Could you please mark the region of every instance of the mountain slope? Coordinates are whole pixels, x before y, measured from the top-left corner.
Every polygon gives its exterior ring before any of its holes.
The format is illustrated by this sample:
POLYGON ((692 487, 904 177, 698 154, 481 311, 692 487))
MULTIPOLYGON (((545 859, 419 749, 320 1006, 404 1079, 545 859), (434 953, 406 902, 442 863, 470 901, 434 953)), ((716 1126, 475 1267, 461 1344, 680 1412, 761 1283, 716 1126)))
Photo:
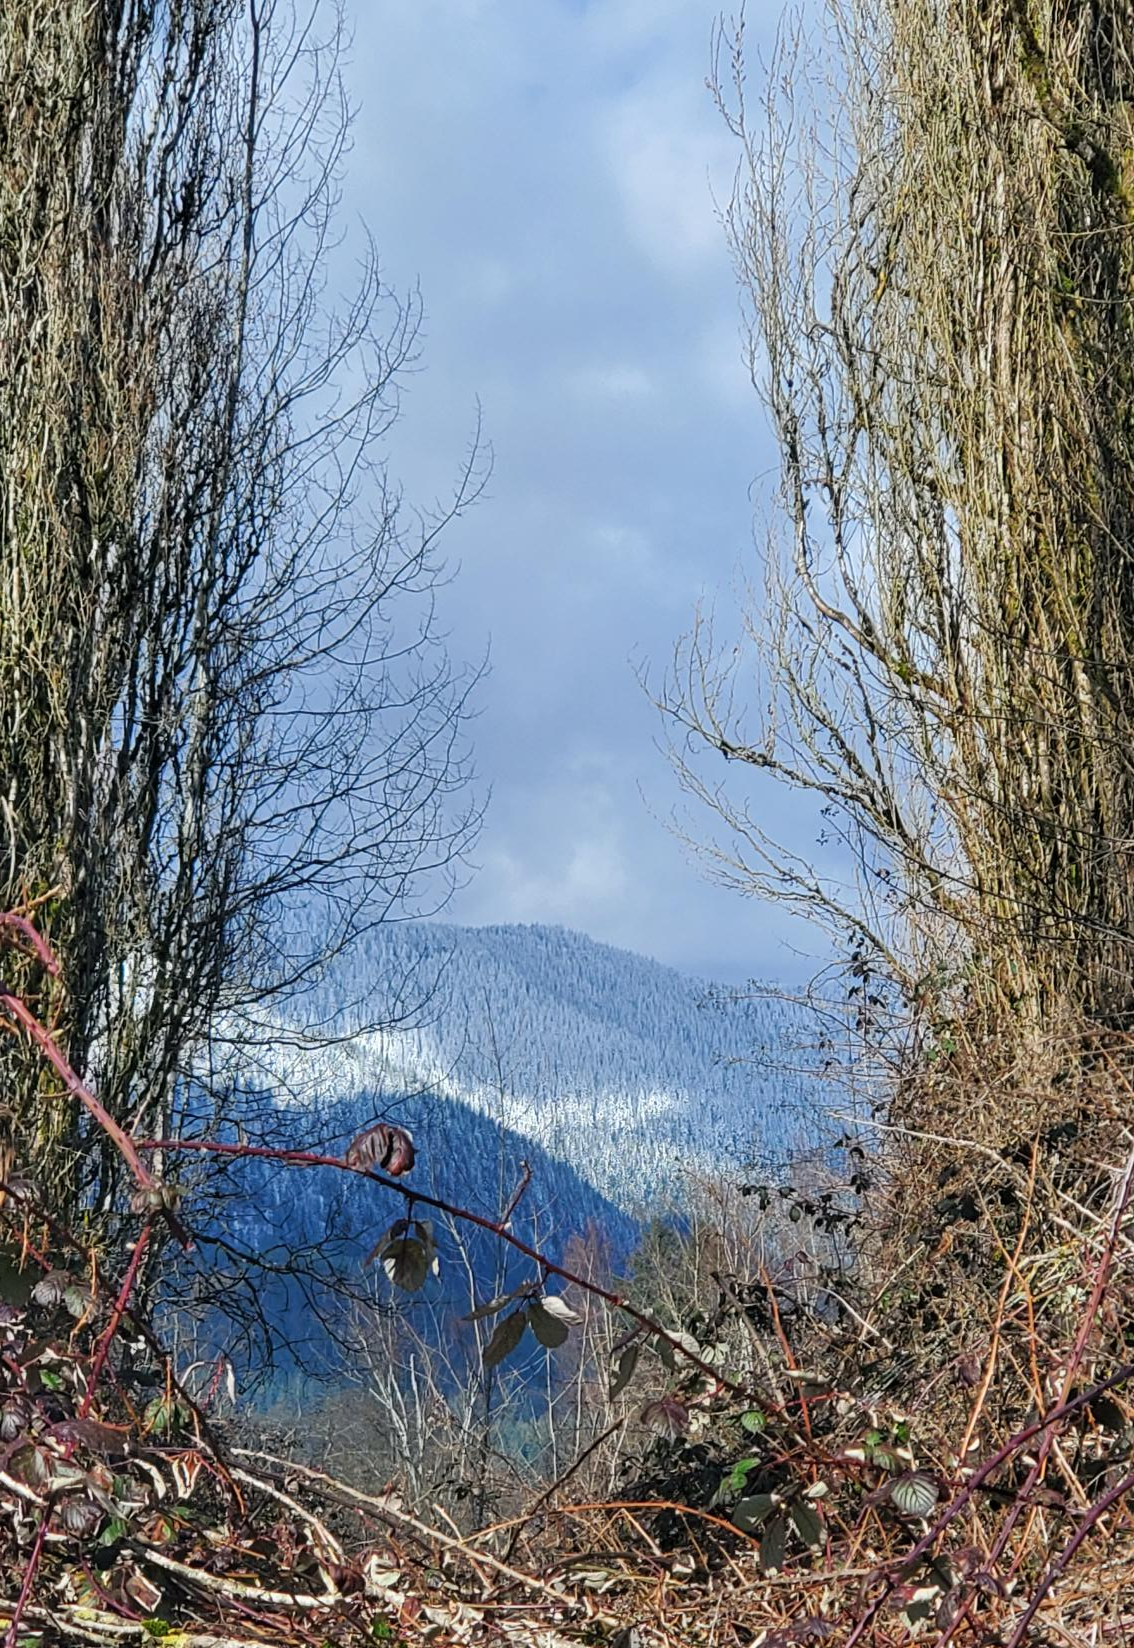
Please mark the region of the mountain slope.
MULTIPOLYGON (((645 1217, 677 1213, 690 1171, 740 1173, 751 1160, 778 1161, 814 1142, 818 1084, 804 1073, 816 1031, 797 1010, 769 997, 738 1001, 662 965, 559 928, 506 926, 471 929, 424 923, 381 929, 306 1008, 333 1036, 312 1048, 282 1024, 229 1076, 224 1114, 239 1114, 238 1138, 341 1157, 352 1137, 381 1117, 412 1130, 419 1157, 408 1185, 496 1220, 529 1166, 532 1175, 511 1224, 516 1234, 556 1260, 581 1236, 600 1244, 615 1270, 626 1261, 645 1217)), ((337 1328, 357 1309, 343 1298, 373 1284, 359 1262, 403 1209, 398 1197, 328 1168, 297 1171, 254 1160, 203 1166, 198 1190, 207 1262, 188 1294, 211 1347, 225 1346, 244 1366, 284 1368, 334 1364, 337 1328)), ((397 1308, 428 1312, 447 1342, 460 1337, 459 1318, 479 1299, 531 1278, 532 1264, 482 1231, 440 1221, 441 1273, 418 1300, 397 1308)), ((390 1292, 379 1277, 375 1303, 390 1292)))
POLYGON ((299 1054, 281 1074, 289 1091, 363 1101, 368 1095, 428 1094, 433 1105, 450 1098, 541 1145, 550 1155, 569 1164, 600 1193, 633 1214, 678 1191, 687 1169, 738 1168, 753 1157, 780 1159, 813 1139, 818 1084, 805 1070, 814 1057, 815 1029, 796 1008, 766 996, 739 1001, 668 967, 561 928, 538 926, 461 927, 420 922, 377 930, 354 959, 349 978, 330 979, 315 1006, 346 1039, 317 1053, 299 1054), (415 1024, 384 1032, 360 1029, 366 1022, 403 1016, 414 993, 425 1003, 415 1024))

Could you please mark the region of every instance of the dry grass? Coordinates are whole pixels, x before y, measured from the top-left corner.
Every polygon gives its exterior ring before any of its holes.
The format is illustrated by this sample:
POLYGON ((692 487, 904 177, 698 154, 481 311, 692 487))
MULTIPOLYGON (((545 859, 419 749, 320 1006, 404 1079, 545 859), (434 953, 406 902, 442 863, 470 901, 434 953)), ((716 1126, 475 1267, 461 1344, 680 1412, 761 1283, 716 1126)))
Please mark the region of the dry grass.
MULTIPOLYGON (((1134 1100, 1128 1039, 1085 1034, 1074 1061, 1088 1076, 1061 1098, 1061 1122, 1004 1148, 889 1123, 890 1147, 869 1164, 866 1219, 854 1225, 859 1261, 836 1294, 813 1284, 833 1206, 799 1189, 774 1257, 761 1247, 745 1275, 720 1268, 743 1249, 734 1230, 704 1235, 711 1266, 693 1266, 695 1337, 526 1248, 539 1265, 607 1304, 664 1355, 669 1377, 636 1416, 664 1432, 623 1477, 619 1493, 581 1503, 575 1463, 507 1522, 462 1532, 440 1507, 408 1509, 395 1491, 366 1492, 297 1461, 235 1447, 208 1419, 221 1370, 201 1403, 191 1397, 134 1296, 147 1247, 159 1221, 186 1239, 175 1204, 93 1096, 70 1072, 49 1031, 10 996, 5 1004, 136 1176, 138 1231, 118 1279, 10 1168, 0 1208, 8 1249, 36 1283, 24 1305, 3 1307, 0 1593, 13 1647, 30 1630, 47 1642, 144 1640, 151 1620, 190 1643, 459 1642, 641 1642, 898 1644, 914 1638, 1014 1648, 1039 1633, 1073 1643, 1134 1629, 1134 1550, 1129 1502, 1134 1485, 1134 1100)), ((24 919, 7 918, 13 933, 52 960, 24 919)), ((949 1080, 979 1079, 954 1050, 949 1080)), ((278 1153, 281 1172, 313 1160, 296 1150, 278 1153)), ((614 1437, 643 1402, 631 1389, 614 1437)))

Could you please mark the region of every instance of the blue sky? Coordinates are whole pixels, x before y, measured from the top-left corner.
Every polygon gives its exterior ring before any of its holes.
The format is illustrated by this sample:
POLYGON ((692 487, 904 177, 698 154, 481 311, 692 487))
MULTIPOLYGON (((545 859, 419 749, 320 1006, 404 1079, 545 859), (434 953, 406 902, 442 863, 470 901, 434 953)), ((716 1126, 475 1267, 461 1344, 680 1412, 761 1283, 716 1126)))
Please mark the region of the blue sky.
MULTIPOLYGON (((725 977, 799 975, 786 924, 766 907, 709 884, 660 821, 680 799, 656 746, 661 726, 635 680, 635 664, 660 675, 700 599, 732 623, 743 578, 758 577, 751 521, 775 459, 762 408, 743 367, 739 299, 713 197, 727 198, 737 155, 705 89, 715 6, 691 0, 354 0, 349 89, 358 114, 344 183, 344 209, 369 225, 394 288, 420 283, 425 313, 421 365, 405 385, 404 415, 392 437, 390 464, 412 500, 444 496, 467 444, 480 400, 496 463, 486 497, 447 540, 460 574, 444 593, 443 616, 456 657, 492 656, 474 734, 477 770, 493 795, 472 881, 447 914, 458 921, 557 921, 693 971, 725 977)), ((750 50, 769 26, 749 18, 750 50)))

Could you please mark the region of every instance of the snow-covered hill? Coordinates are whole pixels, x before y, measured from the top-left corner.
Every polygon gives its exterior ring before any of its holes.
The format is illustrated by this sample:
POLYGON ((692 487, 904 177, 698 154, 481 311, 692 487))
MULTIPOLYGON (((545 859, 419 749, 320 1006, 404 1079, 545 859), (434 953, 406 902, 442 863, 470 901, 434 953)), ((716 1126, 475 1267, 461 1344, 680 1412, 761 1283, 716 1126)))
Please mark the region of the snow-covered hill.
POLYGON ((687 1170, 738 1168, 754 1157, 775 1160, 814 1142, 818 1084, 805 1070, 815 1059, 816 1027, 785 1002, 758 994, 742 1000, 665 966, 564 929, 540 926, 463 927, 419 922, 376 930, 347 971, 329 979, 307 1009, 335 1027, 337 1040, 316 1050, 276 1048, 270 1057, 271 1085, 301 1113, 329 1101, 369 1111, 377 1095, 411 1123, 435 1122, 450 1101, 519 1137, 528 1137, 630 1214, 678 1192, 687 1170), (406 1019, 398 1029, 366 1027, 406 1019))
MULTIPOLYGON (((304 1008, 321 1029, 315 1043, 279 1021, 188 1096, 187 1131, 199 1131, 210 1090, 223 1090, 223 1130, 245 1141, 341 1156, 351 1138, 380 1118, 411 1128, 419 1156, 408 1185, 497 1219, 530 1164, 531 1179, 511 1224, 515 1233, 557 1260, 580 1238, 601 1243, 608 1264, 620 1268, 636 1244, 643 1218, 677 1211, 692 1171, 741 1174, 755 1160, 771 1164, 816 1143, 821 1084, 801 1072, 815 1060, 816 1025, 782 1001, 757 995, 741 1001, 666 967, 560 928, 508 926, 468 929, 431 923, 384 928, 304 1008)), ((255 1160, 203 1165, 196 1209, 209 1273, 189 1289, 209 1340, 249 1368, 264 1368, 269 1345, 277 1368, 330 1362, 339 1281, 362 1279, 361 1260, 402 1207, 389 1193, 328 1168, 298 1172, 255 1160)), ((474 1227, 440 1221, 441 1271, 418 1301, 398 1307, 436 1312, 450 1340, 470 1302, 527 1279, 532 1264, 474 1227)))

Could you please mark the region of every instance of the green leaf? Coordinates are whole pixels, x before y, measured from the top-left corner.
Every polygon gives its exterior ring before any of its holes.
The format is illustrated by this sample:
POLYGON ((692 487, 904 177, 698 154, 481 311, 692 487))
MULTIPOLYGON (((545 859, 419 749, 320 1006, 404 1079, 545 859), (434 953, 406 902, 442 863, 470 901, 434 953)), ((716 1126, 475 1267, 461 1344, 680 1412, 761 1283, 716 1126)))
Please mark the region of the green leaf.
POLYGON ((790 1506, 789 1515, 799 1536, 807 1545, 814 1548, 822 1545, 824 1541, 824 1531, 823 1520, 813 1505, 804 1500, 797 1500, 790 1506))
POLYGON ((569 1330, 567 1323, 548 1311, 541 1300, 533 1300, 529 1305, 527 1311, 527 1322, 540 1345, 547 1349, 558 1348, 568 1340, 569 1330))
POLYGON ((45 1368, 39 1368, 39 1377, 42 1384, 46 1389, 56 1392, 63 1390, 63 1380, 57 1373, 45 1368))
POLYGON ((767 1419, 760 1410, 751 1410, 741 1415, 740 1422, 742 1428, 752 1434, 758 1434, 766 1431, 767 1419))
POLYGON ((126 1522, 120 1519, 113 1519, 108 1522, 99 1535, 97 1541, 98 1545, 103 1547, 112 1545, 124 1537, 128 1531, 128 1526, 126 1522))
POLYGON ((485 1367, 490 1368, 497 1365, 516 1349, 523 1337, 528 1324, 526 1311, 516 1311, 502 1320, 497 1326, 484 1350, 482 1359, 485 1367))
POLYGON ((90 1308, 93 1302, 89 1290, 80 1284, 71 1284, 64 1289, 63 1302, 68 1313, 76 1319, 82 1317, 90 1308))
POLYGON ((545 1295, 540 1296, 537 1302, 546 1313, 565 1325, 569 1326, 578 1324, 582 1319, 578 1312, 570 1307, 561 1295, 545 1295))
POLYGON ((403 1291, 414 1292, 419 1290, 424 1284, 430 1271, 431 1262, 430 1255, 425 1245, 415 1238, 406 1236, 396 1239, 386 1244, 379 1256, 383 1269, 391 1283, 403 1291))
POLYGON ((889 1491, 891 1500, 898 1510, 906 1515, 925 1519, 930 1515, 939 1500, 939 1489, 934 1479, 925 1472, 915 1471, 894 1480, 890 1485, 889 1491))
POLYGON ((162 1639, 172 1634, 174 1629, 171 1623, 159 1617, 153 1617, 142 1620, 142 1628, 151 1638, 162 1639))
POLYGON ((782 1516, 778 1516, 768 1524, 760 1543, 759 1558, 761 1569, 765 1574, 781 1570, 786 1543, 786 1522, 782 1516))
POLYGON ((741 1499, 732 1510, 732 1520, 742 1531, 751 1533, 764 1524, 776 1509, 776 1502, 771 1494, 758 1494, 741 1499))
POLYGON ((467 1322, 474 1322, 488 1317, 497 1314, 527 1291, 527 1286, 512 1290, 508 1293, 498 1296, 479 1306, 461 1319, 467 1322))
POLYGON ((609 1398, 613 1399, 623 1391, 630 1381, 636 1369, 641 1350, 641 1342, 636 1342, 627 1346, 620 1355, 612 1375, 609 1390, 609 1398))
POLYGON ((144 1410, 143 1418, 145 1429, 168 1433, 177 1428, 183 1420, 184 1410, 179 1403, 167 1401, 165 1397, 155 1397, 144 1410))
POLYGON ((757 1467, 760 1462, 753 1458, 747 1458, 737 1462, 732 1468, 726 1480, 733 1494, 742 1492, 745 1486, 749 1472, 757 1467))

